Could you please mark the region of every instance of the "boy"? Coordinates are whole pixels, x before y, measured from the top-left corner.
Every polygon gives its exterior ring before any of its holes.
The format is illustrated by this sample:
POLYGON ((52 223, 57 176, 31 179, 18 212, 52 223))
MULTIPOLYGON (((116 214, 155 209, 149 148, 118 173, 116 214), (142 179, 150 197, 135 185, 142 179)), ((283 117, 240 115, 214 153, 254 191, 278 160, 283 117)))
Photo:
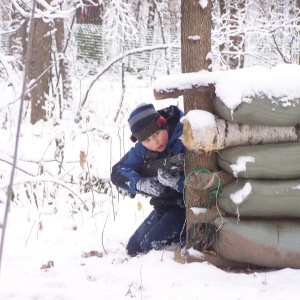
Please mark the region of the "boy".
POLYGON ((139 253, 146 253, 153 249, 158 250, 162 249, 175 243, 181 243, 185 238, 185 207, 183 199, 184 174, 173 176, 158 168, 157 176, 143 178, 140 174, 141 169, 145 164, 144 158, 150 153, 156 153, 159 159, 185 152, 184 147, 180 138, 183 126, 180 122, 180 118, 183 117, 183 113, 178 107, 173 106, 157 111, 152 104, 148 104, 142 103, 131 112, 128 121, 132 133, 131 138, 132 142, 137 142, 112 169, 111 180, 113 184, 129 192, 130 196, 134 198, 137 192, 151 197, 150 203, 154 209, 150 214, 138 228, 129 240, 127 247, 127 254, 133 257, 139 253))

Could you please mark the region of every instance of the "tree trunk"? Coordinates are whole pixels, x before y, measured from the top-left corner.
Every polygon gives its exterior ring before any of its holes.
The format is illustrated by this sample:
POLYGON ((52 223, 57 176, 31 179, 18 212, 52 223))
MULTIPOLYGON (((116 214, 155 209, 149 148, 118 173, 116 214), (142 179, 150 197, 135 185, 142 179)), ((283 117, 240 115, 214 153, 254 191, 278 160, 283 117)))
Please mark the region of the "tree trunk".
MULTIPOLYGON (((244 52, 244 45, 242 36, 234 34, 230 34, 230 48, 229 46, 230 55, 228 61, 229 68, 232 69, 243 68, 244 66, 244 57, 243 55, 239 55, 239 51, 244 52)), ((237 3, 236 4, 236 8, 231 5, 230 12, 230 24, 231 26, 230 31, 234 32, 235 31, 236 31, 239 26, 241 26, 238 21, 239 18, 238 13, 241 14, 241 10, 245 7, 245 4, 243 0, 241 0, 237 3)))
MULTIPOLYGON (((300 9, 300 0, 296 0, 296 8, 299 9, 300 9)), ((298 63, 300 66, 300 55, 298 55, 298 63)), ((300 28, 300 21, 297 22, 298 28, 300 28)), ((298 34, 300 34, 300 30, 298 30, 298 34)))
MULTIPOLYGON (((235 32, 237 28, 241 26, 239 23, 239 17, 238 12, 241 13, 241 11, 245 6, 245 1, 243 0, 236 1, 228 0, 218 0, 220 15, 220 19, 226 20, 226 12, 229 12, 229 17, 228 24, 230 37, 229 35, 229 54, 223 54, 224 58, 228 68, 231 69, 243 68, 244 64, 244 56, 239 54, 240 51, 244 52, 244 45, 243 38, 239 35, 233 34, 230 32, 235 32)), ((226 46, 224 42, 223 44, 220 44, 219 49, 221 55, 224 50, 226 50, 226 46)))
MULTIPOLYGON (((226 13, 226 0, 220 0, 218 1, 220 14, 220 19, 223 19, 223 17, 226 13)), ((223 43, 219 45, 219 51, 222 56, 222 53, 225 49, 225 42, 223 42, 223 43)), ((222 64, 220 64, 220 68, 222 65, 222 64)), ((220 62, 221 63, 221 59, 220 62)))
MULTIPOLYGON (((207 7, 203 9, 197 0, 191 0, 187 1, 181 0, 181 48, 182 70, 183 73, 194 72, 204 69, 208 70, 211 64, 211 60, 206 57, 211 50, 211 13, 212 7, 211 1, 208 1, 207 7)), ((187 149, 186 154, 186 166, 185 171, 187 176, 193 171, 197 169, 205 169, 214 170, 217 164, 216 159, 216 155, 214 152, 199 154, 187 149)), ((189 110, 199 109, 206 110, 213 113, 213 107, 210 93, 202 93, 204 94, 184 95, 184 109, 186 114, 189 110)), ((186 185, 185 193, 186 207, 187 211, 191 207, 197 207, 205 205, 209 196, 209 189, 198 191, 187 186, 186 185)), ((191 230, 187 230, 187 240, 186 244, 187 248, 196 246, 192 241, 189 234, 191 230)))
MULTIPOLYGON (((59 68, 57 76, 57 88, 59 95, 59 102, 60 118, 62 118, 62 113, 65 108, 70 106, 72 97, 72 86, 70 74, 70 69, 68 60, 63 58, 59 60, 59 68), (62 99, 60 93, 60 80, 61 78, 62 92, 62 99)), ((56 29, 55 36, 57 52, 61 57, 66 57, 66 48, 64 49, 65 40, 64 31, 64 19, 59 19, 55 21, 56 29)))
POLYGON ((25 18, 20 21, 21 18, 18 12, 13 10, 14 9, 9 8, 9 2, 10 1, 6 0, 2 3, 7 5, 7 9, 3 12, 2 18, 7 21, 12 19, 12 25, 18 28, 8 35, 8 54, 15 58, 16 64, 19 70, 22 71, 24 70, 24 66, 26 54, 27 38, 28 18, 25 18), (11 13, 11 15, 8 14, 11 13))
MULTIPOLYGON (((28 82, 36 81, 33 88, 30 92, 29 97, 31 101, 31 123, 34 124, 40 120, 45 119, 46 113, 45 108, 45 104, 46 98, 49 94, 49 85, 50 69, 49 69, 51 58, 51 36, 50 32, 51 28, 48 22, 44 22, 42 18, 36 18, 34 21, 33 32, 34 36, 33 40, 32 51, 30 61, 28 68, 28 82)), ((47 0, 48 5, 52 0, 47 0)), ((43 6, 38 8, 43 9, 43 6)))

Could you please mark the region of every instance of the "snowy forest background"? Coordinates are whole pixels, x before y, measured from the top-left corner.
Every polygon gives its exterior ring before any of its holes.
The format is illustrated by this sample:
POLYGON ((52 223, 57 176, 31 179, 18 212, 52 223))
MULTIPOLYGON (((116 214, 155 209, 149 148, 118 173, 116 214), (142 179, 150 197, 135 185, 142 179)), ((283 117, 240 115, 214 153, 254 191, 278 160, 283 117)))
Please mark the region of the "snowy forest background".
MULTIPOLYGON (((84 209, 92 214, 103 209, 104 202, 108 199, 114 218, 121 195, 109 182, 110 166, 125 153, 129 148, 127 121, 128 112, 139 102, 153 102, 153 95, 144 93, 145 86, 151 91, 151 83, 160 76, 181 73, 181 54, 180 1, 138 0, 88 0, 84 1, 50 0, 2 0, 0 4, 0 167, 0 206, 3 213, 7 199, 17 137, 16 131, 20 122, 19 113, 22 106, 20 148, 12 192, 12 203, 17 206, 26 200, 39 209, 50 205, 62 197, 68 203, 70 216, 84 209), (35 8, 34 19, 30 23, 33 4, 35 8), (28 76, 24 82, 24 73, 28 76), (104 199, 102 195, 110 196, 104 199)), ((260 65, 270 68, 280 63, 299 63, 300 29, 300 1, 258 0, 225 0, 213 2, 212 21, 213 19, 211 54, 212 61, 211 70, 225 70, 260 65)), ((208 1, 200 0, 198 5, 204 10, 208 1)), ((179 100, 173 100, 169 103, 181 105, 179 100)), ((167 102, 163 101, 156 105, 165 106, 167 102)), ((199 35, 190 39, 202 39, 199 35)))

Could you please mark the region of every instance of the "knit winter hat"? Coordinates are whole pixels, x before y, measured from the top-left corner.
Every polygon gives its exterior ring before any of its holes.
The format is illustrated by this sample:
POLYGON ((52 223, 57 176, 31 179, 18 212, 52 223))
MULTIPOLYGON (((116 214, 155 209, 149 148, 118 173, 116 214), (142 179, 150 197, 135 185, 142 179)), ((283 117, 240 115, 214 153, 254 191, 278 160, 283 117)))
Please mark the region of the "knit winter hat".
POLYGON ((131 113, 128 120, 131 132, 132 132, 131 140, 134 142, 139 141, 141 142, 145 140, 153 134, 158 130, 162 129, 166 121, 161 115, 157 112, 152 104, 142 103, 136 107, 131 113))

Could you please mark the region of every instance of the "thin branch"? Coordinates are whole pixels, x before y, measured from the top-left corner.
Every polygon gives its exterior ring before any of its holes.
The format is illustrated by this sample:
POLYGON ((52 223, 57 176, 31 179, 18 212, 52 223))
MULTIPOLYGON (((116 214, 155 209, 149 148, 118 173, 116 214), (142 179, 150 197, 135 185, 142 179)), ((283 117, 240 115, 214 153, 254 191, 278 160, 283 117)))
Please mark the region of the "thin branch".
MULTIPOLYGON (((54 179, 56 178, 41 176, 36 176, 38 177, 28 178, 20 180, 14 182, 13 185, 15 185, 33 182, 52 182, 62 186, 68 190, 78 198, 82 203, 87 211, 89 211, 88 207, 87 206, 78 194, 64 182, 60 180, 54 179)), ((0 189, 2 189, 8 187, 8 186, 7 182, 6 184, 0 184, 0 189)))
POLYGON ((140 48, 129 50, 122 54, 118 56, 109 62, 96 74, 92 80, 90 85, 86 93, 80 106, 83 107, 85 104, 87 100, 90 91, 92 87, 99 78, 101 76, 114 65, 114 64, 123 59, 127 56, 133 55, 139 53, 150 51, 165 49, 170 48, 180 48, 180 46, 176 45, 155 45, 157 46, 152 46, 140 48))
POLYGON ((107 215, 104 225, 101 236, 101 240, 103 249, 106 255, 108 255, 105 249, 103 240, 104 232, 104 231, 106 224, 108 216, 109 215, 107 215))

